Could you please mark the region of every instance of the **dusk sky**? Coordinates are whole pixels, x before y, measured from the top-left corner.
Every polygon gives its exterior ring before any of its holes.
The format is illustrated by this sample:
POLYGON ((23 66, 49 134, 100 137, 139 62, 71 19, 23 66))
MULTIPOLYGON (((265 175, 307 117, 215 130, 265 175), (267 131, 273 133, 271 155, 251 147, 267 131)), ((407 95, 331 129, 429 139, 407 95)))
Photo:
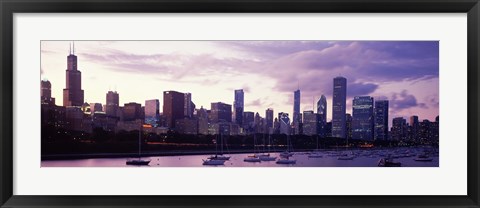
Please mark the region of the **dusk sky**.
MULTIPOLYGON (((293 107, 293 91, 299 87, 301 91, 301 111, 310 110, 322 94, 328 98, 327 120, 331 120, 332 106, 333 78, 340 75, 347 78, 347 113, 351 113, 353 96, 369 95, 377 99, 388 99, 390 103, 389 120, 401 116, 407 118, 412 115, 418 115, 421 120, 425 119, 434 120, 439 111, 439 41, 268 41, 75 41, 75 53, 78 57, 78 68, 82 73, 82 87, 85 92, 85 102, 91 103, 96 102, 105 104, 107 91, 116 90, 120 96, 120 105, 130 102, 137 102, 143 105, 147 99, 159 99, 162 112, 163 100, 163 91, 172 90, 192 93, 192 100, 198 108, 202 107, 210 109, 210 102, 221 102, 233 104, 235 89, 245 89, 245 111, 259 112, 265 118, 265 109, 273 107, 275 116, 280 112, 286 112, 292 115, 293 107)), ((65 73, 70 41, 41 41, 41 79, 50 80, 52 87, 52 96, 56 98, 56 105, 62 105, 62 91, 65 86, 65 73)))

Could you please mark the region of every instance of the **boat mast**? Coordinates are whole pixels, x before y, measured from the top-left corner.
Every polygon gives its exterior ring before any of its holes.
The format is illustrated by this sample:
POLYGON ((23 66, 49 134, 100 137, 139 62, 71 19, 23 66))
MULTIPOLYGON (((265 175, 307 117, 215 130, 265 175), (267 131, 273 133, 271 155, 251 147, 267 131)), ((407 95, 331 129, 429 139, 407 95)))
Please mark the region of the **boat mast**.
POLYGON ((138 147, 139 145, 138 154, 139 159, 141 156, 141 136, 142 126, 140 126, 139 133, 138 142, 139 144, 138 147))
POLYGON ((221 146, 221 155, 223 155, 223 134, 224 133, 220 132, 221 146))

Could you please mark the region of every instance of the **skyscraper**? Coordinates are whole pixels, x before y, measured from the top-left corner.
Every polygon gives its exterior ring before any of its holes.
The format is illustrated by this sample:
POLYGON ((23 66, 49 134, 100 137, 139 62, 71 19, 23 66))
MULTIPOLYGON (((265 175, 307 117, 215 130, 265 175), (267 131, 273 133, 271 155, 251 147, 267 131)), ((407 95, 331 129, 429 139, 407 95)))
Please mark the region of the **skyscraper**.
POLYGON ((124 114, 123 120, 126 121, 132 121, 138 119, 142 119, 142 108, 141 104, 133 102, 128 103, 124 104, 123 112, 124 114))
POLYGON ((265 113, 266 125, 266 133, 271 133, 272 129, 273 131, 274 114, 274 110, 272 108, 268 108, 268 110, 267 108, 265 113))
POLYGON ((318 134, 320 126, 320 114, 314 113, 313 109, 312 111, 303 111, 303 134, 310 136, 318 134))
POLYGON ((407 131, 406 124, 406 120, 402 117, 397 117, 392 120, 391 136, 392 140, 405 140, 407 131))
POLYGON ((255 115, 255 114, 256 113, 247 111, 243 113, 243 119, 242 124, 243 122, 243 127, 248 133, 253 132, 254 123, 255 115))
POLYGON ((150 100, 146 100, 145 103, 145 123, 150 124, 155 127, 158 126, 160 117, 160 113, 159 108, 160 104, 158 99, 154 99, 150 100))
POLYGON ((242 126, 243 119, 244 105, 244 93, 243 89, 239 89, 234 91, 234 115, 235 119, 234 120, 238 125, 242 126))
POLYGON ((333 93, 332 116, 332 137, 342 138, 346 138, 346 120, 345 116, 346 112, 346 99, 347 83, 347 79, 343 77, 336 77, 333 81, 333 93))
POLYGON ((106 100, 105 113, 109 116, 114 116, 114 117, 118 116, 119 102, 119 94, 115 91, 108 91, 106 95, 106 100))
POLYGON ((175 120, 180 119, 184 118, 184 107, 185 97, 184 93, 182 93, 175 91, 164 91, 163 94, 163 115, 165 118, 166 123, 167 127, 172 128, 176 127, 175 126, 175 120))
POLYGON ((202 105, 201 107, 197 112, 198 124, 198 128, 199 134, 207 135, 208 133, 208 114, 206 110, 205 110, 202 105))
POLYGON ((379 100, 375 101, 374 123, 374 139, 377 140, 387 140, 388 138, 388 118, 389 104, 388 100, 379 100))
POLYGON ((420 129, 419 120, 418 116, 414 116, 416 115, 412 116, 411 115, 409 123, 411 131, 409 136, 410 138, 410 140, 417 141, 418 141, 419 137, 419 131, 420 129))
POLYGON ((346 138, 348 139, 352 139, 352 115, 347 113, 346 116, 346 138))
POLYGON ((41 103, 44 104, 55 105, 55 99, 51 97, 51 85, 50 81, 46 80, 42 80, 41 83, 41 103))
POLYGON ((352 114, 352 139, 373 140, 374 124, 373 107, 374 101, 372 97, 368 96, 355 96, 353 102, 352 109, 353 107, 352 114))
POLYGON ((293 119, 292 123, 295 129, 295 134, 299 134, 300 132, 300 125, 302 118, 301 120, 300 111, 300 100, 301 96, 300 91, 298 88, 295 92, 294 90, 294 98, 293 115, 293 119))
POLYGON ((50 81, 46 80, 42 80, 41 83, 41 98, 44 99, 50 99, 51 97, 51 85, 50 81))
POLYGON ((103 112, 102 104, 100 103, 90 103, 90 112, 92 115, 96 112, 103 112))
POLYGON ((191 93, 184 93, 184 111, 184 116, 188 118, 192 118, 193 117, 193 113, 195 109, 195 104, 192 102, 191 93))
POLYGON ((217 103, 211 103, 211 109, 212 121, 213 123, 224 122, 232 122, 232 107, 231 105, 220 102, 215 102, 217 103))
POLYGON ((278 114, 279 126, 279 133, 282 134, 290 135, 290 129, 291 129, 289 116, 288 113, 285 113, 281 112, 278 114))
POLYGON ((70 53, 67 57, 66 83, 66 87, 63 91, 63 106, 82 106, 84 102, 84 92, 81 88, 81 72, 77 68, 77 57, 78 56, 74 55, 75 49, 73 45, 73 52, 71 48, 70 53))
POLYGON ((326 136, 326 132, 327 116, 327 101, 325 96, 323 94, 318 101, 317 104, 317 114, 319 114, 320 118, 320 125, 318 130, 319 130, 318 134, 322 137, 324 137, 326 136))

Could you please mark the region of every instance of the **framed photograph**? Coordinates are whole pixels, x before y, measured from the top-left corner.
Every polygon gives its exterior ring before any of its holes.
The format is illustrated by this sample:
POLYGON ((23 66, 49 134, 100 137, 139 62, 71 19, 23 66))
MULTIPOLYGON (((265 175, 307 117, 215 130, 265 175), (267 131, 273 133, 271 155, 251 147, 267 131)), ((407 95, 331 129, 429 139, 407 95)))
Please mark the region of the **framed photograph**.
POLYGON ((315 1, 301 2, 270 0, 253 2, 235 1, 150 1, 144 2, 114 1, 66 2, 39 1, 2 1, 1 66, 1 203, 1 207, 106 206, 137 207, 210 207, 214 206, 257 207, 357 207, 361 206, 432 207, 440 206, 479 207, 478 136, 479 0, 458 1, 315 1))

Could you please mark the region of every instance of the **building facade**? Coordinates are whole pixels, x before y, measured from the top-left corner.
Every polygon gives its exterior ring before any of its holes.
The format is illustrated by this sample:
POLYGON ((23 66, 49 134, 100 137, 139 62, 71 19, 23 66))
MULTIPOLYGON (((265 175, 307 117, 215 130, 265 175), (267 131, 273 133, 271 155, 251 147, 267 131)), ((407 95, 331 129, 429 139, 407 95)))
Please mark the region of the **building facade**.
POLYGON ((231 105, 220 102, 215 102, 217 103, 211 103, 211 109, 212 121, 213 123, 224 122, 232 122, 232 107, 231 105))
POLYGON ((300 132, 300 125, 302 120, 300 115, 300 111, 301 93, 299 89, 298 88, 295 92, 294 90, 294 98, 293 113, 293 117, 292 124, 294 128, 294 134, 299 134, 300 132))
POLYGON ((374 139, 377 140, 387 140, 388 138, 388 122, 389 122, 388 118, 389 104, 388 100, 379 100, 375 101, 374 124, 374 139))
POLYGON ((323 95, 322 94, 320 98, 317 102, 317 114, 319 114, 320 118, 320 122, 319 133, 318 131, 319 136, 323 138, 326 137, 326 132, 327 114, 327 101, 325 96, 323 95))
POLYGON ((119 107, 119 94, 115 91, 108 91, 106 95, 106 99, 105 112, 108 116, 118 116, 119 112, 118 113, 119 107))
POLYGON ((81 87, 81 73, 77 67, 77 57, 74 53, 74 47, 73 52, 71 51, 67 58, 66 82, 66 87, 63 91, 63 106, 82 106, 84 102, 84 92, 81 87))
POLYGON ((369 140, 373 140, 374 136, 374 122, 373 109, 374 101, 372 97, 368 96, 355 96, 353 100, 352 111, 352 139, 369 140))
POLYGON ((288 113, 281 112, 278 114, 279 126, 279 133, 282 134, 290 135, 291 131, 291 126, 289 117, 288 113))
POLYGON ((180 119, 184 118, 184 106, 185 98, 184 93, 182 93, 175 91, 164 91, 163 96, 164 99, 163 104, 163 115, 165 118, 167 127, 172 128, 176 127, 175 126, 175 120, 180 119))
POLYGON ((406 120, 402 117, 397 117, 392 120, 391 137, 392 140, 402 141, 406 139, 407 137, 407 127, 406 120))
POLYGON ((273 133, 274 121, 274 110, 271 108, 267 108, 265 112, 265 125, 266 133, 272 134, 273 133))
POLYGON ((159 126, 160 120, 160 103, 158 99, 153 99, 149 100, 146 100, 145 103, 144 111, 145 113, 145 123, 148 124, 152 125, 152 127, 156 127, 159 126))
POLYGON ((318 135, 320 127, 320 114, 316 113, 313 112, 315 111, 303 111, 303 134, 308 136, 317 135, 318 135))
POLYGON ((242 126, 243 122, 244 102, 244 93, 243 89, 239 89, 234 91, 234 106, 233 104, 234 110, 234 122, 239 125, 242 126))
POLYGON ((342 138, 346 138, 346 120, 345 116, 346 112, 346 103, 347 83, 347 79, 343 77, 336 77, 333 81, 333 90, 332 113, 332 137, 342 138))

